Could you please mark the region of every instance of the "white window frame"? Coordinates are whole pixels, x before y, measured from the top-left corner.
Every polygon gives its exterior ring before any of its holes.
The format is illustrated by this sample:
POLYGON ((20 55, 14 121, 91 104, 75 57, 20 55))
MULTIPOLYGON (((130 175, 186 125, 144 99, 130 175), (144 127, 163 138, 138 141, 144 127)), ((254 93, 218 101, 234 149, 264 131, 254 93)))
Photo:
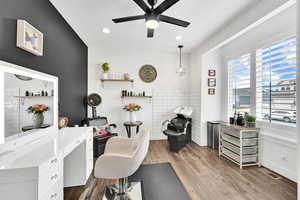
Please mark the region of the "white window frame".
MULTIPOLYGON (((227 72, 226 70, 227 82, 227 99, 229 100, 229 73, 230 72, 228 64, 229 61, 237 58, 248 53, 250 53, 251 59, 250 58, 251 61, 250 82, 251 100, 250 98, 251 104, 250 111, 251 115, 256 115, 256 50, 262 47, 275 42, 279 41, 292 35, 290 30, 288 34, 280 34, 273 37, 267 41, 261 42, 257 45, 253 47, 242 50, 243 49, 239 49, 240 52, 235 54, 234 56, 226 57, 224 61, 224 64, 226 64, 227 72)), ((281 132, 283 129, 285 133, 290 133, 292 137, 294 135, 295 135, 297 131, 296 124, 287 124, 274 121, 272 122, 265 121, 261 120, 257 120, 257 126, 258 128, 267 129, 270 131, 275 132, 281 132)), ((226 109, 227 112, 226 116, 230 116, 229 107, 229 101, 227 102, 226 109)), ((300 120, 297 119, 297 123, 299 123, 300 125, 300 120)))
MULTIPOLYGON (((254 49, 251 53, 252 60, 250 61, 254 61, 251 64, 251 68, 253 72, 251 81, 253 80, 254 81, 252 85, 251 83, 251 96, 253 93, 255 97, 254 101, 250 102, 254 105, 250 107, 252 108, 251 113, 254 115, 256 115, 256 89, 257 85, 256 78, 256 68, 257 70, 256 63, 256 51, 264 46, 272 45, 272 43, 275 43, 290 37, 292 37, 292 35, 287 35, 270 42, 269 42, 258 48, 254 49)), ((283 129, 288 132, 293 132, 297 131, 296 127, 297 127, 296 123, 300 123, 300 122, 297 118, 297 122, 294 124, 290 123, 287 123, 276 121, 257 120, 259 126, 263 128, 268 128, 276 130, 277 129, 283 129)))

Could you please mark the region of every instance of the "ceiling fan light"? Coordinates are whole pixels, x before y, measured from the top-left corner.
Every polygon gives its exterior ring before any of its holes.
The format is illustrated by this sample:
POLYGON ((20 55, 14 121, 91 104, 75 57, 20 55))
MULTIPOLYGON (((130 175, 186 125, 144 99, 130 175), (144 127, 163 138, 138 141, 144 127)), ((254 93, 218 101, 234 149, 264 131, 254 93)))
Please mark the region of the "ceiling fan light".
POLYGON ((153 19, 150 19, 146 21, 146 27, 150 29, 155 29, 159 27, 159 22, 157 20, 153 19))

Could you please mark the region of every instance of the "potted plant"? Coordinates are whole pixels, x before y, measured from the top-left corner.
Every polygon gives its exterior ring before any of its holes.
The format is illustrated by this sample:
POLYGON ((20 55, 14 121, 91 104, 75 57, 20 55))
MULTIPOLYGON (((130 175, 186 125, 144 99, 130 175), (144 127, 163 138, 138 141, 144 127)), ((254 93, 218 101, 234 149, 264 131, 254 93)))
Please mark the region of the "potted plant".
POLYGON ((141 106, 140 106, 136 104, 129 104, 124 107, 123 108, 124 110, 129 111, 129 120, 130 122, 134 122, 138 121, 136 119, 135 112, 141 110, 141 106))
POLYGON ((28 113, 32 113, 33 114, 33 118, 34 126, 37 127, 37 128, 42 126, 44 122, 44 117, 43 113, 48 111, 49 109, 49 107, 43 104, 35 104, 35 105, 28 107, 27 110, 28 113))
POLYGON ((250 115, 246 113, 245 116, 246 126, 248 127, 255 128, 256 126, 256 117, 252 115, 250 115))
POLYGON ((102 78, 104 79, 108 79, 108 73, 110 69, 109 63, 105 62, 107 63, 103 63, 101 66, 103 71, 102 77, 103 76, 102 78))

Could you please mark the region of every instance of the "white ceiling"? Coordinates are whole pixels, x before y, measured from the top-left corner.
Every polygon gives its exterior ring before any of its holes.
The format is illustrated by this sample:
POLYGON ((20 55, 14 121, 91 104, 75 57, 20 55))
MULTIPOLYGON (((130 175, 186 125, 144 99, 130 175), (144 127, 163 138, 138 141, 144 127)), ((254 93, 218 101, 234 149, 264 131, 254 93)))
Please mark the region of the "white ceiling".
MULTIPOLYGON (((114 24, 111 19, 116 18, 142 14, 144 12, 131 0, 50 0, 68 22, 88 46, 98 45, 105 48, 120 48, 129 49, 161 51, 173 52, 177 51, 177 47, 178 43, 175 39, 177 35, 182 35, 183 39, 179 42, 185 44, 185 51, 189 51, 211 36, 210 35, 218 31, 229 22, 235 18, 240 13, 259 0, 181 0, 163 14, 191 22, 191 25, 187 28, 178 27, 170 24, 160 23, 160 27, 155 32, 154 38, 150 39, 146 38, 146 29, 144 20, 136 21, 120 24, 114 24), (111 34, 106 35, 102 33, 102 27, 107 27, 111 29, 111 34)), ((158 0, 159 5, 163 0, 158 0)))

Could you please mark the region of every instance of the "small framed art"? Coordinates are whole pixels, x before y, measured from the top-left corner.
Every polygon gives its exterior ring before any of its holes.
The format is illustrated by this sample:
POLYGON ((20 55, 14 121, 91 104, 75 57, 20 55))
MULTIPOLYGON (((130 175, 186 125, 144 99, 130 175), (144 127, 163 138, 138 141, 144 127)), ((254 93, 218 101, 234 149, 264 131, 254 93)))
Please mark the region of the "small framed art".
POLYGON ((24 20, 17 20, 17 47, 18 47, 33 54, 37 56, 43 56, 43 33, 42 33, 30 24, 24 20))
POLYGON ((208 72, 208 76, 211 77, 215 77, 216 75, 216 70, 212 69, 209 69, 208 72))
POLYGON ((216 78, 208 78, 208 87, 216 87, 216 78))
POLYGON ((215 95, 215 88, 209 88, 208 91, 208 95, 215 95))

